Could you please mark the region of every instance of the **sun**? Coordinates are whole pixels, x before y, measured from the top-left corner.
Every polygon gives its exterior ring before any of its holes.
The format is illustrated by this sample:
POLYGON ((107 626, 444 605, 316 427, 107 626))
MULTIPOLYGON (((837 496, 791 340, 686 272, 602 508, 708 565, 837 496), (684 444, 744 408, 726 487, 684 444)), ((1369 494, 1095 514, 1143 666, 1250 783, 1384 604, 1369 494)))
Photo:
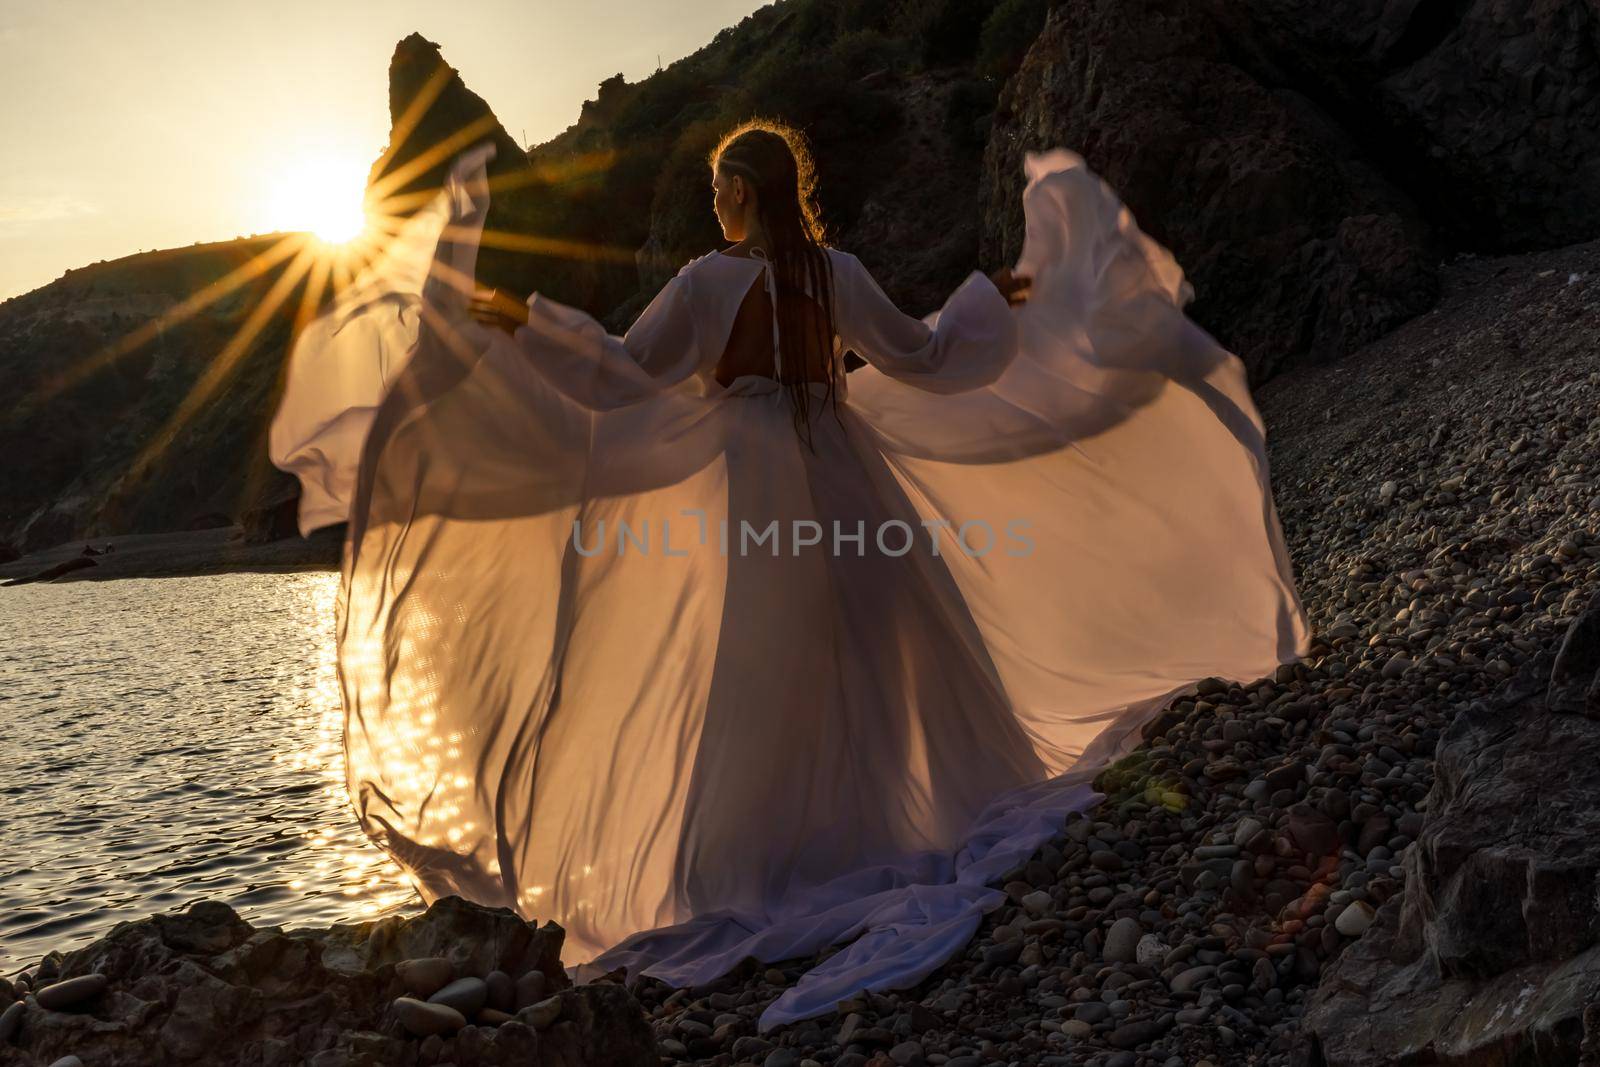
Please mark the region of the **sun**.
POLYGON ((359 157, 324 153, 304 156, 286 162, 269 178, 266 208, 269 228, 278 230, 309 231, 326 244, 339 245, 352 240, 364 231, 368 222, 363 203, 368 167, 359 157))

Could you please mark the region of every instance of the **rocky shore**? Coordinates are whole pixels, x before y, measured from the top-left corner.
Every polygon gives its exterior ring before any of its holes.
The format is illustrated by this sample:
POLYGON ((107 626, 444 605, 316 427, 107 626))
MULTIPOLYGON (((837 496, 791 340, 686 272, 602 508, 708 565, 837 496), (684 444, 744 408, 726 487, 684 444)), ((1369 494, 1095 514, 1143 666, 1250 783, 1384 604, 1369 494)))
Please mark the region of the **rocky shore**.
POLYGON ((555 924, 530 925, 506 909, 487 909, 448 897, 418 916, 312 930, 255 929, 220 902, 199 902, 184 911, 120 925, 103 939, 66 955, 52 953, 14 982, 0 981, 0 1066, 139 1067, 170 1063, 230 1064, 245 1067, 408 1067, 448 1063, 537 1067, 651 1067, 657 1060, 651 1035, 633 1000, 620 985, 599 983, 573 988, 559 961, 564 933, 555 924))
POLYGON ((94 537, 69 541, 0 563, 0 585, 30 584, 37 581, 68 581, 191 576, 223 572, 254 571, 338 570, 343 527, 316 530, 311 538, 294 537, 264 542, 250 542, 238 527, 219 528, 175 533, 94 537))
POLYGON ((801 968, 756 968, 692 992, 641 986, 666 1061, 709 1064, 976 1067, 980 1064, 1154 1067, 1236 1064, 1574 1063, 1600 1039, 1586 949, 1597 944, 1595 868, 1570 839, 1589 822, 1600 733, 1577 722, 1540 728, 1515 711, 1547 686, 1555 652, 1600 585, 1600 418, 1600 358, 1592 330, 1600 311, 1600 244, 1531 255, 1448 263, 1440 306, 1339 363, 1277 378, 1258 397, 1270 430, 1274 485, 1316 642, 1308 660, 1242 685, 1211 680, 1150 724, 1145 745, 1099 779, 1107 798, 1008 879, 1009 903, 991 916, 965 954, 914 990, 861 996, 830 1017, 756 1037, 757 1014, 801 968), (1525 729, 1545 746, 1548 792, 1536 798, 1515 791, 1532 774, 1525 751, 1517 773, 1488 779, 1489 807, 1517 823, 1462 811, 1462 796, 1525 729), (1445 1033, 1449 1004, 1468 1004, 1494 1028, 1445 1033), (1564 937, 1540 939, 1514 921, 1520 909, 1544 909, 1564 937), (1411 1027, 1380 1024, 1406 976, 1411 1027), (1384 953, 1400 916, 1411 956, 1384 953), (1498 871, 1486 894, 1466 894, 1476 871, 1498 871), (1423 920, 1453 892, 1449 910, 1430 927, 1423 920), (1428 1014, 1439 990, 1455 999, 1428 1014), (1450 950, 1429 942, 1454 933, 1450 950))
POLYGON ((560 932, 450 901, 421 917, 318 932, 253 930, 219 904, 125 926, 95 945, 33 969, 33 995, 0 1019, 0 1064, 200 1062, 352 1064, 547 1063, 872 1067, 1300 1065, 1600 1063, 1600 917, 1595 904, 1600 855, 1592 844, 1600 651, 1600 488, 1600 360, 1591 329, 1600 310, 1600 242, 1521 257, 1460 259, 1444 266, 1441 306, 1337 364, 1284 375, 1261 391, 1281 515, 1317 640, 1308 660, 1243 684, 1210 679, 1147 726, 1145 745, 1098 779, 1106 799, 1005 879, 1008 898, 964 953, 915 989, 859 996, 831 1015, 758 1035, 755 1019, 812 961, 752 962, 707 987, 674 990, 651 980, 568 989, 558 962, 560 932), (50 984, 91 976, 85 1001, 53 1010, 50 984))

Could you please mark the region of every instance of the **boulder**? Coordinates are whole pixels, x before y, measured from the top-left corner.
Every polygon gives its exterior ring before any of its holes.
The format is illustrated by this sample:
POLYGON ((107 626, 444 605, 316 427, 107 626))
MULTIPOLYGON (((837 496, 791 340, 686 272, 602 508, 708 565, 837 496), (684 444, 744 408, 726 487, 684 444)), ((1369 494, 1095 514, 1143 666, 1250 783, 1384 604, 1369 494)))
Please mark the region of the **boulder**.
POLYGON ((1419 2, 1415 0, 1079 0, 1058 6, 1000 97, 985 161, 983 259, 1013 259, 1021 246, 1022 152, 1061 144, 1076 151, 1120 194, 1143 230, 1173 251, 1195 290, 1191 315, 1246 362, 1258 384, 1290 365, 1335 359, 1432 306, 1437 296, 1436 264, 1446 252, 1502 253, 1563 246, 1600 235, 1600 199, 1588 193, 1600 179, 1600 55, 1592 45, 1593 11, 1585 0, 1419 2))
POLYGON ((1552 697, 1592 690, 1600 661, 1600 599, 1599 595, 1571 627, 1559 658, 1541 651, 1493 695, 1465 707, 1441 737, 1435 754, 1436 775, 1418 840, 1403 853, 1404 889, 1380 907, 1365 934, 1347 948, 1326 972, 1305 1013, 1297 1058, 1302 1067, 1372 1067, 1413 1064, 1579 1063, 1583 1045, 1596 1043, 1593 1005, 1600 1003, 1600 811, 1600 722, 1552 697))
POLYGON ((1338 121, 1298 91, 1262 81, 1239 64, 1239 47, 1199 0, 1087 0, 1058 7, 1001 96, 985 158, 983 260, 1010 262, 1022 249, 1022 153, 1062 145, 1083 155, 1090 168, 1113 188, 1144 231, 1173 252, 1195 292, 1190 315, 1245 361, 1257 383, 1295 362, 1334 360, 1433 305, 1438 291, 1428 228, 1409 199, 1354 143, 1338 121))
POLYGON ((1240 61, 1264 80, 1291 87, 1340 120, 1452 246, 1495 252, 1562 246, 1600 233, 1600 200, 1587 193, 1600 179, 1600 61, 1593 46, 1593 9, 1583 0, 1531 0, 1511 6, 1478 0, 1439 4, 1410 0, 1346 0, 1334 5, 1311 0, 1203 0, 1207 9, 1245 56, 1240 61))

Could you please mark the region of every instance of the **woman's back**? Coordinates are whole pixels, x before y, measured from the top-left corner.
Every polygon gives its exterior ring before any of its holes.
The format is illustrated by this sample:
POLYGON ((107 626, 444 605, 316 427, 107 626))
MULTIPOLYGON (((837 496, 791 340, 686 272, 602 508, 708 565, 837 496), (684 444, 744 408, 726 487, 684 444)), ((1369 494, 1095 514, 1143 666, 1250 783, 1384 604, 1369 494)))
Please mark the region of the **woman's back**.
MULTIPOLYGON (((776 376, 773 346, 773 309, 763 274, 756 276, 738 307, 726 344, 715 368, 715 380, 726 387, 736 378, 745 375, 776 376)), ((787 292, 780 297, 785 315, 793 315, 803 337, 803 348, 800 352, 783 351, 784 366, 792 368, 803 358, 806 381, 827 382, 827 363, 834 355, 832 337, 823 308, 812 295, 787 292), (828 337, 828 348, 823 347, 823 337, 828 337)), ((755 258, 729 253, 715 253, 733 258, 755 258)))

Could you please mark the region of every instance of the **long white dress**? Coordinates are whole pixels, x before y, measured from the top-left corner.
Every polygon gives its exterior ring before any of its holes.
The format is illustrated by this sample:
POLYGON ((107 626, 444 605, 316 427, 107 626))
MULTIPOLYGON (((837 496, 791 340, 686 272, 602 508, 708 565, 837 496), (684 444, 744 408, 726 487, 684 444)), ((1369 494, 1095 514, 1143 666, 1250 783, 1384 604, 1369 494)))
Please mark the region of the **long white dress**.
POLYGON ((453 893, 567 929, 566 961, 580 980, 621 965, 682 985, 708 982, 750 956, 774 962, 849 942, 766 1009, 761 1028, 815 1015, 861 989, 905 988, 960 951, 1003 894, 991 885, 1096 798, 1088 782, 1166 701, 1208 675, 1254 680, 1306 651, 1308 635, 1270 492, 1262 429, 1239 362, 1182 312, 1192 293, 1172 255, 1141 232, 1111 189, 1068 149, 1027 156, 1024 251, 1015 269, 1034 278, 1031 300, 1016 309, 977 270, 926 320, 898 311, 854 255, 833 248, 837 349, 857 351, 870 365, 844 377, 838 414, 813 399, 809 451, 775 380, 749 374, 724 388, 712 378, 743 297, 772 276, 765 260, 712 253, 686 264, 621 338, 582 312, 534 294, 515 337, 472 323, 465 306, 486 208, 486 145, 460 156, 443 191, 335 308, 300 336, 272 431, 272 459, 303 482, 302 530, 349 519, 337 620, 350 794, 363 828, 409 872, 426 900, 453 893))

